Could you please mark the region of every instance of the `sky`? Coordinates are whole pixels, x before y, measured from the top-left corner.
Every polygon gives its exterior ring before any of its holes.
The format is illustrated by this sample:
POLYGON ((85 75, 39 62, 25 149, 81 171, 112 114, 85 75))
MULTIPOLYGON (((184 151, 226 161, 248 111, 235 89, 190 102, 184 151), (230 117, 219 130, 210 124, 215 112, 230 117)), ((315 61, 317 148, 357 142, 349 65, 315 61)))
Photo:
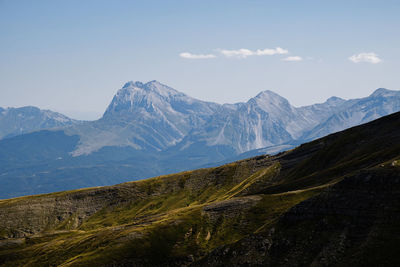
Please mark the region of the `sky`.
POLYGON ((293 1, 214 1, 173 1, 70 0, 66 1, 53 0, 45 1, 0 0, 0 107, 17 107, 31 105, 64 113, 72 118, 90 120, 100 118, 116 92, 127 81, 145 81, 156 80, 198 99, 220 103, 232 103, 246 101, 264 90, 271 90, 286 98, 295 106, 302 106, 324 101, 331 96, 338 96, 346 99, 364 97, 381 87, 396 90, 400 88, 400 1, 350 1, 293 1))

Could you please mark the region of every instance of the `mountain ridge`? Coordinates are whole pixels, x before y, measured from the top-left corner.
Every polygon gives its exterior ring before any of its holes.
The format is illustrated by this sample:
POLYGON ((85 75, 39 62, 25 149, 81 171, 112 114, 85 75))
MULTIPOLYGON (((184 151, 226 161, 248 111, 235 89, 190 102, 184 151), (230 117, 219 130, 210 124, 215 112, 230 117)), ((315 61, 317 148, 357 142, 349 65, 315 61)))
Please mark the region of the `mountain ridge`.
POLYGON ((246 102, 222 105, 198 100, 181 93, 156 81, 146 83, 138 82, 128 82, 119 90, 101 120, 80 122, 67 127, 55 128, 50 131, 41 131, 12 138, 0 140, 0 198, 56 191, 88 186, 104 186, 131 180, 135 180, 208 166, 267 153, 274 154, 293 148, 303 143, 383 116, 400 110, 400 92, 379 90, 367 97, 359 99, 345 100, 335 97, 329 99, 323 103, 302 107, 294 107, 284 98, 270 91, 264 91, 246 102), (56 141, 66 145, 58 146, 56 141))
POLYGON ((80 121, 72 119, 60 113, 49 110, 42 109, 32 106, 23 106, 25 107, 13 108, 15 107, 1 108, 0 106, 0 139, 11 137, 22 134, 45 129, 58 128, 69 126, 74 124, 78 124, 80 121))

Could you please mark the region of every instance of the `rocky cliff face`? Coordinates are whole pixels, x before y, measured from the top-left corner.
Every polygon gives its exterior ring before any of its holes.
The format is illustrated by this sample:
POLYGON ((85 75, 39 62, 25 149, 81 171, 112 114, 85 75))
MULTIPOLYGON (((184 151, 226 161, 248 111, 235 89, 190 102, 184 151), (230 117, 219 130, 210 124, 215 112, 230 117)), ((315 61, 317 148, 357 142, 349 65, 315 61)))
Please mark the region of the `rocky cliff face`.
POLYGON ((348 177, 316 196, 298 204, 285 213, 274 227, 246 237, 234 244, 221 247, 212 252, 194 266, 222 266, 226 265, 239 266, 245 265, 250 266, 396 266, 400 263, 400 259, 397 254, 397 248, 400 241, 399 235, 400 227, 399 221, 400 217, 399 209, 400 205, 400 177, 396 170, 384 166, 373 170, 363 171, 348 177))
POLYGON ((302 145, 296 149, 273 156, 261 156, 214 168, 186 172, 108 187, 95 188, 26 197, 0 201, 0 265, 45 265, 166 266, 227 266, 296 266, 313 265, 341 266, 346 265, 364 266, 369 264, 395 266, 400 262, 397 252, 400 231, 399 218, 400 180, 399 172, 400 152, 400 112, 378 120, 302 145))

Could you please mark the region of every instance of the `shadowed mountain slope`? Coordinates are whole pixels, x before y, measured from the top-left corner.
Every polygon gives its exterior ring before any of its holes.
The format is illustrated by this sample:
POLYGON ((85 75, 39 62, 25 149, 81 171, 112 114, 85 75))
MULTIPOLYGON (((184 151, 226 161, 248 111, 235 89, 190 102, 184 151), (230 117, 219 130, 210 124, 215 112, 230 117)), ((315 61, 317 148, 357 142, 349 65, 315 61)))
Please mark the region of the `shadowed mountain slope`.
POLYGON ((400 245, 399 235, 400 163, 400 112, 305 144, 297 148, 274 156, 260 156, 209 169, 202 169, 107 187, 92 188, 4 200, 0 201, 0 264, 6 266, 37 265, 88 266, 96 264, 106 266, 168 266, 203 265, 220 266, 232 265, 253 266, 355 265, 362 266, 371 263, 394 266, 400 261, 395 249, 400 245))

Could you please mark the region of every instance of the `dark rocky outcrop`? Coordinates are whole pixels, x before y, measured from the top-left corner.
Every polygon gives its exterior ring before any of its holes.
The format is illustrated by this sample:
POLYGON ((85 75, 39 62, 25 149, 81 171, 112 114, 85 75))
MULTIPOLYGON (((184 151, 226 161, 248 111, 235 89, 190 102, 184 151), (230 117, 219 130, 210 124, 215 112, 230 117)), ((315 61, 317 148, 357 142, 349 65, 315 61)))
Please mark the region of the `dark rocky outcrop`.
POLYGON ((398 246, 400 242, 400 171, 396 169, 383 167, 371 170, 363 171, 353 176, 347 177, 335 185, 326 189, 319 195, 302 202, 286 212, 275 226, 267 231, 247 236, 235 244, 221 247, 212 252, 196 265, 221 266, 231 265, 236 266, 399 266, 398 246))

